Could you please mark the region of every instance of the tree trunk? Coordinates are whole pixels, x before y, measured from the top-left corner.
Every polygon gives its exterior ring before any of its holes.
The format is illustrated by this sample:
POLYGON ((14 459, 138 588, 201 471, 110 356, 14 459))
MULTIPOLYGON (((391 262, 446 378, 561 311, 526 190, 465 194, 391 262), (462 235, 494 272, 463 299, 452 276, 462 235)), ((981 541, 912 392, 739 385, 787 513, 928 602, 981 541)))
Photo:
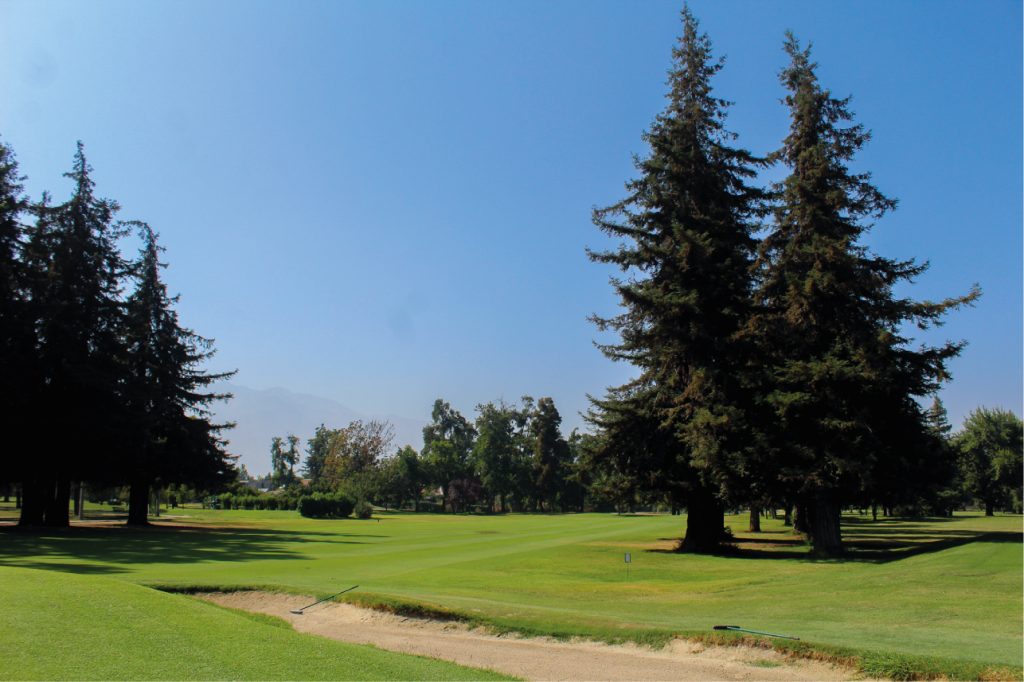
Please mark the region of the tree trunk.
POLYGON ((80 503, 81 496, 80 492, 82 483, 78 482, 73 488, 72 493, 73 508, 72 515, 79 518, 81 514, 80 503))
POLYGON ((15 488, 15 497, 16 499, 15 504, 15 508, 19 510, 22 508, 22 484, 17 484, 15 488))
POLYGON ((783 525, 786 527, 791 527, 793 524, 793 509, 792 505, 787 503, 784 509, 784 516, 783 525))
POLYGON ((877 521, 878 516, 877 511, 878 513, 878 507, 877 503, 872 503, 871 507, 872 517, 873 521, 877 521))
POLYGON ((148 524, 149 482, 136 481, 131 484, 129 494, 129 512, 127 524, 134 526, 147 526, 148 524))
POLYGON ((828 491, 818 491, 808 503, 808 531, 813 553, 818 556, 840 556, 843 551, 841 537, 840 516, 841 512, 839 504, 828 491))
POLYGON ((795 507, 793 515, 793 529, 798 532, 803 533, 809 532, 808 511, 807 506, 803 503, 797 503, 795 507))
POLYGON ((719 549, 724 538, 724 509, 715 497, 705 489, 701 488, 693 491, 687 500, 687 521, 686 534, 680 547, 680 551, 698 553, 709 553, 719 549))
POLYGON ((47 495, 45 500, 44 525, 48 527, 69 527, 70 523, 69 509, 71 488, 70 481, 66 479, 59 479, 46 489, 47 495))
POLYGON ((985 515, 988 517, 994 516, 994 503, 990 501, 985 501, 985 515))
POLYGON ((761 533, 760 516, 760 509, 755 506, 751 506, 749 513, 749 532, 761 533))
POLYGON ((27 480, 22 483, 22 499, 21 512, 18 526, 37 526, 43 524, 46 505, 45 491, 48 487, 45 482, 34 480, 27 480))

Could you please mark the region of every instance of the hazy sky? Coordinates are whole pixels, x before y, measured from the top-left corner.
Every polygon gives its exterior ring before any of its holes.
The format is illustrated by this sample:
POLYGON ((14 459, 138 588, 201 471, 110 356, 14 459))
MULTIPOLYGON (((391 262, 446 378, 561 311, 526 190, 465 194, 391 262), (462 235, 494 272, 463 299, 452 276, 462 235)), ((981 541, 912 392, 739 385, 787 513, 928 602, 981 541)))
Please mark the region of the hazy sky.
MULTIPOLYGON (((15 149, 33 197, 46 188, 63 200, 76 139, 84 140, 100 194, 120 201, 123 217, 146 220, 161 233, 184 323, 217 340, 216 369, 238 368, 237 383, 258 388, 278 386, 332 398, 363 413, 427 418, 433 398, 444 397, 469 416, 478 402, 527 394, 553 396, 569 427, 577 425, 586 395, 625 381, 631 368, 612 364, 591 346, 596 334, 585 316, 615 310, 608 269, 588 262, 583 249, 605 244, 590 220, 590 209, 617 201, 633 171, 631 155, 645 153, 640 135, 663 106, 670 51, 679 31, 679 2, 493 2, 184 2, 31 2, 0 1, 0 136, 15 149)), ((929 341, 966 338, 971 345, 952 365, 955 380, 941 393, 955 423, 979 404, 1020 410, 1022 391, 1022 4, 1015 0, 975 2, 691 2, 726 66, 715 83, 717 95, 736 102, 728 122, 744 146, 761 155, 775 149, 788 130, 777 74, 785 62, 781 47, 785 29, 813 42, 822 82, 838 95, 853 94, 853 109, 875 137, 857 161, 901 207, 877 225, 868 243, 885 256, 929 260, 933 268, 906 292, 921 298, 962 294, 976 281, 986 292, 976 308, 956 313, 929 341)))

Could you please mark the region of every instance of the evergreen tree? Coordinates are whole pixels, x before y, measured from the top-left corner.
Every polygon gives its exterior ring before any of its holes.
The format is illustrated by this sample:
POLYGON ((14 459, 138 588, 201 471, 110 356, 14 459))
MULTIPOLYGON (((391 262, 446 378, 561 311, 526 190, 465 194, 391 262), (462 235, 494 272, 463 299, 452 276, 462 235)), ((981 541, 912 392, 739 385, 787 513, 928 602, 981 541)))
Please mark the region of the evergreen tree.
POLYGON ((761 245, 759 313, 752 327, 761 340, 770 382, 765 403, 771 410, 769 422, 777 425, 773 442, 780 479, 788 498, 796 499, 816 553, 841 553, 840 510, 866 487, 889 485, 895 478, 915 469, 907 454, 919 451, 926 431, 922 411, 915 399, 933 393, 946 375, 945 362, 960 351, 962 343, 911 351, 902 331, 908 323, 923 328, 939 323, 948 309, 972 301, 978 292, 939 302, 920 302, 894 297, 893 286, 921 274, 927 266, 876 256, 859 242, 870 224, 897 205, 871 185, 869 173, 853 173, 847 165, 871 136, 861 125, 853 124, 847 99, 837 99, 819 84, 809 53, 790 34, 784 47, 792 62, 780 73, 791 118, 790 132, 776 158, 789 167, 790 175, 776 187, 778 199, 774 214, 774 228, 761 245))
POLYGON ((126 302, 124 355, 127 372, 124 393, 129 418, 123 431, 134 435, 128 455, 127 476, 130 487, 128 524, 146 525, 149 494, 153 484, 184 483, 199 486, 225 483, 235 478, 234 469, 217 436, 220 427, 209 423, 208 405, 230 396, 203 391, 209 384, 231 377, 233 372, 210 374, 200 366, 213 355, 212 342, 181 326, 173 307, 178 298, 169 295, 159 273, 163 267, 156 235, 148 225, 134 222, 144 243, 134 269, 138 285, 126 302))
POLYGON ((331 441, 337 431, 327 428, 322 424, 317 427, 313 437, 307 441, 307 455, 304 465, 304 473, 310 479, 312 488, 319 489, 323 473, 324 463, 327 456, 331 441))
POLYGON ((67 526, 71 480, 111 477, 120 443, 118 431, 123 413, 120 386, 123 373, 121 332, 124 314, 120 287, 127 268, 116 247, 122 230, 112 221, 118 208, 115 202, 97 197, 82 146, 79 142, 72 171, 66 174, 74 183, 74 192, 67 203, 52 208, 45 201, 36 207, 37 223, 30 236, 32 272, 29 286, 37 339, 37 357, 41 388, 34 408, 53 436, 25 474, 21 523, 67 526))
MULTIPOLYGON (((9 482, 21 481, 27 462, 25 455, 29 439, 20 437, 31 415, 29 406, 36 387, 32 374, 34 351, 34 341, 26 289, 26 272, 22 256, 24 229, 22 222, 28 212, 29 204, 22 192, 22 180, 13 151, 0 141, 0 384, 3 388, 0 398, 0 423, 2 431, 11 438, 0 454, 0 481, 9 482)), ((10 490, 4 486, 5 494, 10 490)))
POLYGON ((688 513, 684 550, 712 551, 723 538, 722 492, 731 492, 727 476, 751 446, 743 376, 750 360, 741 334, 749 314, 755 225, 761 193, 746 183, 756 174, 757 158, 730 145, 736 137, 723 127, 728 103, 712 96, 711 81, 723 65, 712 57, 711 43, 687 8, 683 10, 683 35, 673 54, 667 107, 643 137, 651 149, 648 157, 635 163, 640 176, 627 184, 628 198, 594 214, 594 221, 603 232, 622 240, 617 249, 590 253, 592 260, 617 265, 627 277, 612 281, 625 311, 611 318, 594 317, 599 329, 619 332, 620 343, 601 347, 607 357, 636 365, 640 374, 634 382, 610 390, 603 399, 595 400, 588 419, 602 431, 603 460, 617 462, 622 474, 644 489, 671 497, 674 505, 686 504, 688 513))
POLYGON ((543 397, 538 400, 535 414, 532 423, 534 441, 533 446, 533 460, 535 488, 542 510, 552 511, 559 500, 565 485, 565 478, 568 473, 569 458, 570 454, 568 444, 560 433, 561 417, 550 397, 543 397))

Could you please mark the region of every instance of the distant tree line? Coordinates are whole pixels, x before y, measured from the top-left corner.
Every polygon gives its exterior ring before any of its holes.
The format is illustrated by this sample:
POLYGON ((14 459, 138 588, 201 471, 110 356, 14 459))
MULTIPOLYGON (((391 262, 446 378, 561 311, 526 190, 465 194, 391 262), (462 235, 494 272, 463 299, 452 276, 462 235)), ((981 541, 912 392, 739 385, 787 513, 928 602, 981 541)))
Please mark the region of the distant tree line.
POLYGON ((235 471, 218 435, 222 427, 211 422, 207 407, 222 396, 207 390, 210 384, 229 375, 204 372, 203 364, 213 353, 213 343, 181 325, 160 273, 164 264, 156 233, 146 223, 115 220, 119 204, 98 195, 80 142, 68 177, 73 184, 70 198, 55 204, 47 192, 36 203, 26 198, 13 150, 0 142, 0 386, 0 417, 8 440, 0 456, 0 484, 20 498, 20 525, 68 526, 72 488, 88 483, 97 487, 129 486, 129 524, 146 524, 151 488, 175 483, 213 487, 234 479, 235 471), (142 243, 137 258, 126 259, 119 249, 125 238, 134 233, 142 243))
MULTIPOLYGON (((725 538, 722 515, 728 507, 784 508, 820 555, 842 553, 840 513, 845 506, 910 505, 945 513, 960 470, 953 450, 947 447, 934 416, 923 407, 949 377, 947 362, 961 351, 964 343, 914 346, 906 330, 940 325, 947 311, 973 303, 980 290, 939 301, 914 301, 895 292, 925 271, 927 265, 879 256, 862 243, 873 222, 897 206, 871 183, 871 176, 850 166, 871 133, 853 121, 848 98, 837 98, 820 83, 810 51, 789 34, 784 46, 790 62, 780 74, 791 125, 781 147, 764 159, 735 146, 736 136, 724 127, 728 103, 713 94, 711 82, 722 66, 688 8, 669 74, 668 104, 644 135, 650 154, 635 161, 639 177, 627 183, 624 200, 593 213, 596 226, 619 242, 613 249, 590 251, 592 260, 616 266, 623 274, 612 282, 622 307, 616 316, 593 318, 600 330, 616 333, 619 339, 602 347, 608 357, 637 367, 637 378, 594 399, 588 417, 596 432, 595 470, 624 491, 666 499, 688 511, 684 550, 713 551, 725 538), (781 168, 786 177, 765 188, 754 183, 766 168, 781 168)), ((972 474, 965 479, 980 499, 988 493, 972 474)))
MULTIPOLYGON (((424 427, 422 448, 419 452, 409 444, 395 450, 392 425, 384 421, 356 421, 343 428, 320 426, 308 441, 303 469, 312 491, 342 493, 353 498, 358 514, 361 502, 391 508, 426 509, 451 512, 582 511, 588 503, 590 508, 608 508, 612 498, 589 499, 590 481, 584 445, 587 436, 573 432, 567 439, 561 434, 561 417, 551 398, 523 397, 518 405, 499 401, 477 405, 477 417, 473 423, 440 398, 433 405, 431 423, 424 427)), ((277 455, 284 439, 274 438, 271 448, 274 481, 284 486, 295 486, 295 478, 289 478, 289 458, 277 455)))
MULTIPOLYGON (((599 435, 574 431, 566 438, 560 432, 561 418, 550 397, 536 400, 526 395, 518 406, 500 401, 477 405, 477 417, 472 423, 441 398, 433 406, 431 423, 424 428, 424 444, 419 452, 410 445, 394 448, 392 426, 386 421, 355 421, 342 428, 318 427, 307 445, 301 472, 308 478, 303 486, 294 473, 296 435, 271 439, 272 474, 263 479, 279 487, 265 494, 235 484, 233 493, 218 495, 216 505, 226 509, 303 509, 303 500, 315 494, 317 500, 305 503, 307 516, 343 517, 355 510, 358 516, 369 517, 372 507, 458 513, 625 511, 648 510, 681 511, 686 502, 654 484, 643 485, 606 461, 607 446, 599 435)), ((1022 422, 1011 412, 981 408, 972 412, 961 431, 952 434, 944 406, 937 397, 926 413, 929 432, 933 437, 930 466, 934 473, 921 481, 905 481, 902 491, 867 502, 862 497, 843 506, 869 508, 888 516, 950 515, 952 511, 977 505, 991 515, 995 510, 1022 512, 1022 422)), ((787 525, 793 525, 793 509, 763 497, 762 505, 723 501, 723 510, 751 509, 751 531, 759 531, 760 516, 784 511, 787 525)))

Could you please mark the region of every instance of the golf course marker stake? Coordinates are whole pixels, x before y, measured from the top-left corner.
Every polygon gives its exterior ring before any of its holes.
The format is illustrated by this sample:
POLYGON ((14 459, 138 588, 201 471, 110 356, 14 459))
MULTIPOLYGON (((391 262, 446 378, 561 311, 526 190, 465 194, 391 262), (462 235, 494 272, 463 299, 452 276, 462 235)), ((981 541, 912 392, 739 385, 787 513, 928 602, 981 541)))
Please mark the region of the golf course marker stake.
POLYGON ((299 609, 290 610, 290 613, 297 615, 303 615, 303 611, 314 606, 334 598, 335 597, 355 589, 359 586, 354 584, 354 586, 315 602, 299 609))
POLYGON ((624 561, 626 565, 626 574, 627 580, 629 577, 629 571, 631 560, 631 553, 626 552, 624 557, 624 561))
POLYGON ((713 630, 724 630, 742 632, 767 636, 772 637, 781 638, 800 641, 799 637, 778 634, 766 632, 747 629, 740 626, 730 625, 717 625, 713 626, 713 630))

